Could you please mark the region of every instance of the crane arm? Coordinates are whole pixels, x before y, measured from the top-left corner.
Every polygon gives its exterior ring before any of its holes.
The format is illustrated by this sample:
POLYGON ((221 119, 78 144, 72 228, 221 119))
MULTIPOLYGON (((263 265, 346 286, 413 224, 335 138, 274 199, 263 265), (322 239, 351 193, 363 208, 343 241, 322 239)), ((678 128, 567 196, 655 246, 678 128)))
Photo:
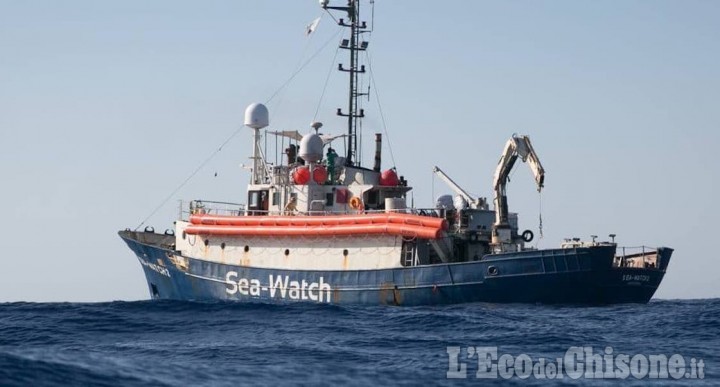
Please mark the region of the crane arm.
POLYGON ((529 137, 522 135, 513 135, 507 142, 495 172, 493 184, 495 199, 496 221, 496 225, 503 225, 507 223, 508 213, 506 195, 506 186, 509 175, 518 157, 529 166, 534 176, 538 192, 540 192, 544 186, 545 171, 530 141, 529 137))
POLYGON ((525 144, 526 156, 521 155, 522 160, 527 163, 531 170, 534 176, 536 183, 538 192, 540 192, 544 186, 545 171, 530 141, 529 137, 523 135, 523 140, 525 144))
POLYGON ((473 208, 482 208, 486 207, 484 199, 480 199, 472 197, 469 193, 462 188, 451 178, 441 170, 438 166, 433 166, 433 172, 445 182, 455 193, 459 195, 465 199, 468 204, 473 208))

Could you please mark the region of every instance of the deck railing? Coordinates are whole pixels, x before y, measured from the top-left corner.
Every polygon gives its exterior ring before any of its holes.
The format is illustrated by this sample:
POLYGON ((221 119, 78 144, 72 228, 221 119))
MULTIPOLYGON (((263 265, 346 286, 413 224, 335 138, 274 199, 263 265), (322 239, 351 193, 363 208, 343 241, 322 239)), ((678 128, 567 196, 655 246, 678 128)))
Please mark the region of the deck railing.
POLYGON ((199 213, 208 214, 220 215, 237 216, 245 214, 245 205, 237 203, 219 201, 201 200, 197 200, 185 201, 181 200, 179 206, 179 220, 188 220, 190 215, 199 213))
POLYGON ((628 268, 655 268, 659 267, 657 248, 645 246, 633 246, 629 247, 617 247, 615 259, 613 262, 613 267, 628 268))
MULTIPOLYGON (((312 211, 295 211, 291 213, 284 211, 247 210, 246 204, 219 201, 205 200, 195 200, 185 201, 181 200, 179 203, 179 219, 187 221, 192 214, 205 214, 235 216, 242 216, 249 212, 249 215, 272 215, 277 216, 281 215, 310 216, 342 215, 359 214, 358 210, 328 211, 324 210, 312 211)), ((388 211, 389 210, 365 210, 361 212, 367 214, 392 212, 413 214, 432 217, 444 217, 445 215, 441 210, 425 208, 407 208, 388 211)))

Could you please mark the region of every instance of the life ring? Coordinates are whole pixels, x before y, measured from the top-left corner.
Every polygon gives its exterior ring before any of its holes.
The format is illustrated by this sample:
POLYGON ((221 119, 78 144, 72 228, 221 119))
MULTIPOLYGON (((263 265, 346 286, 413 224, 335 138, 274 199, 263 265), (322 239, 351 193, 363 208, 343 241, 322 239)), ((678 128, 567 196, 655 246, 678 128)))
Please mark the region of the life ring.
POLYGON ((357 210, 361 209, 363 205, 362 201, 359 196, 355 196, 351 198, 349 202, 349 205, 352 209, 357 210))
POLYGON ((522 233, 522 237, 525 242, 530 242, 533 240, 534 236, 533 232, 530 230, 526 230, 522 233))

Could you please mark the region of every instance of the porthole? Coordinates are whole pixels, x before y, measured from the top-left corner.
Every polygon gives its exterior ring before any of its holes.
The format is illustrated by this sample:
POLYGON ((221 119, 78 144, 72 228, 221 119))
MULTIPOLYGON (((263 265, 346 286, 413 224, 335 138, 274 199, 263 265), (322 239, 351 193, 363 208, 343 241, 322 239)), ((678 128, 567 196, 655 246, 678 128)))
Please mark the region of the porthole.
POLYGON ((222 250, 223 249, 224 250, 226 246, 225 242, 222 242, 220 246, 222 250))
POLYGON ((492 276, 494 276, 498 274, 498 268, 494 266, 489 266, 487 270, 488 274, 492 276))
POLYGON ((285 249, 284 254, 285 256, 289 256, 290 252, 289 249, 285 249))
POLYGON ((209 239, 205 239, 204 241, 204 245, 207 246, 209 245, 209 239))
POLYGON ((250 249, 248 245, 245 245, 244 248, 244 252, 249 252, 249 248, 250 249))
POLYGON ((343 250, 343 254, 346 258, 349 254, 349 251, 346 249, 343 250))

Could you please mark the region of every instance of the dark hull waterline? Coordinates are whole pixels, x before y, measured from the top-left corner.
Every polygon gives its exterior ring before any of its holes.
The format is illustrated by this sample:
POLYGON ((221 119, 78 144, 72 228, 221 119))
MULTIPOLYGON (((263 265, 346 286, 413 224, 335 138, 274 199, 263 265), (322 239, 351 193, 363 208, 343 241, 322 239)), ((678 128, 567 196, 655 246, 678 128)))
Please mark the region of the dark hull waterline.
POLYGON ((178 265, 175 258, 178 252, 150 243, 140 241, 135 232, 121 230, 120 235, 137 256, 144 270, 152 298, 201 301, 221 300, 247 302, 285 303, 290 302, 319 302, 337 304, 353 304, 426 305, 476 302, 507 303, 587 304, 592 305, 623 303, 648 303, 662 280, 672 253, 671 248, 659 248, 657 252, 659 266, 646 268, 613 267, 612 263, 615 258, 615 247, 607 245, 559 249, 529 250, 520 252, 488 255, 477 261, 427 265, 389 269, 332 271, 259 268, 222 264, 184 256, 184 265, 178 265))

